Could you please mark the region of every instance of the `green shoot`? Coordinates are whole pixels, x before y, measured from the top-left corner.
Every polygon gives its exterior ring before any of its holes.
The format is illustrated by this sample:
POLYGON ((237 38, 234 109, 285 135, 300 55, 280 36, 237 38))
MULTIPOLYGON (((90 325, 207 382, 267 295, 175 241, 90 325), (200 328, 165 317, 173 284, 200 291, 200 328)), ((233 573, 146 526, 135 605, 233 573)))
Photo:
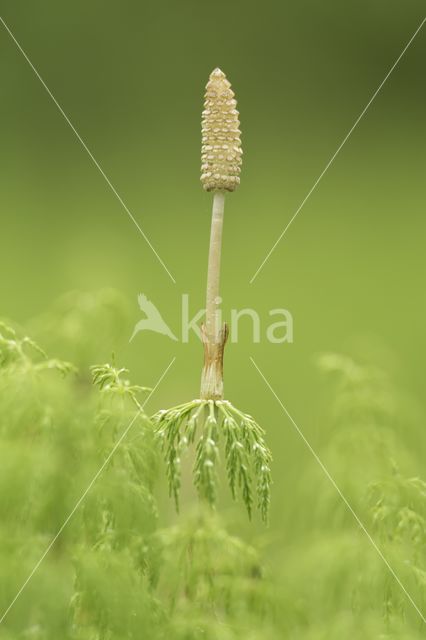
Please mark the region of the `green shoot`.
POLYGON ((130 385, 129 379, 123 379, 121 374, 128 373, 128 369, 124 368, 118 369, 108 363, 103 365, 95 365, 91 367, 93 383, 102 391, 112 393, 122 397, 129 397, 139 410, 143 410, 136 396, 140 393, 146 393, 152 390, 150 388, 137 385, 130 385))
POLYGON ((167 474, 170 494, 174 499, 178 511, 181 480, 181 462, 183 453, 195 442, 195 437, 199 435, 193 472, 194 484, 200 497, 213 507, 216 501, 217 468, 220 442, 223 444, 228 482, 234 500, 239 492, 251 518, 255 493, 257 497, 257 505, 263 520, 267 523, 270 498, 271 474, 270 469, 272 456, 264 441, 264 431, 251 416, 243 413, 226 400, 195 400, 165 411, 158 412, 153 419, 158 435, 162 442, 162 446, 167 467, 167 474))

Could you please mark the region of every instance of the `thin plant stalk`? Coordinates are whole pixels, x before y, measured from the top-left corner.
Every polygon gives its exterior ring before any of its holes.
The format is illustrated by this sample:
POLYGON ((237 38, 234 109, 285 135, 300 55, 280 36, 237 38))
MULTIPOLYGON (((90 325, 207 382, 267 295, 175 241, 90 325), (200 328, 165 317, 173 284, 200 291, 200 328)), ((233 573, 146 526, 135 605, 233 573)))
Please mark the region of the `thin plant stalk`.
POLYGON ((220 273, 222 238, 224 214, 225 195, 224 191, 216 191, 213 197, 212 217, 208 265, 206 303, 206 317, 203 329, 203 338, 205 358, 202 374, 200 398, 205 399, 223 399, 223 353, 227 335, 227 326, 220 327, 220 316, 218 308, 220 301, 220 273))
POLYGON ((225 192, 215 192, 213 198, 212 218, 207 280, 206 311, 206 331, 208 338, 217 341, 218 318, 217 317, 217 307, 219 295, 221 254, 224 213, 225 196, 225 192))

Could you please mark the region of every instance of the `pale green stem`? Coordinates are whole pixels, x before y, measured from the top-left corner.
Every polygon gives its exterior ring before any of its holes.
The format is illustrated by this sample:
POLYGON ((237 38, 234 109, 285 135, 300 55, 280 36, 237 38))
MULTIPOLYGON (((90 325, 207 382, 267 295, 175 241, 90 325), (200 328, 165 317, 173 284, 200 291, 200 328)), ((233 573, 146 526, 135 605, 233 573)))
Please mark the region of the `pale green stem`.
POLYGON ((215 192, 213 198, 213 203, 211 229, 209 255, 207 279, 206 310, 206 330, 207 336, 210 342, 217 342, 219 329, 218 324, 218 311, 219 295, 222 236, 224 213, 225 194, 222 192, 215 192))
POLYGON ((224 192, 214 192, 208 266, 206 304, 206 320, 203 329, 203 338, 205 353, 205 359, 201 384, 201 398, 215 400, 223 398, 223 351, 226 339, 226 327, 219 327, 219 311, 218 307, 220 303, 219 291, 222 238, 225 196, 224 192))

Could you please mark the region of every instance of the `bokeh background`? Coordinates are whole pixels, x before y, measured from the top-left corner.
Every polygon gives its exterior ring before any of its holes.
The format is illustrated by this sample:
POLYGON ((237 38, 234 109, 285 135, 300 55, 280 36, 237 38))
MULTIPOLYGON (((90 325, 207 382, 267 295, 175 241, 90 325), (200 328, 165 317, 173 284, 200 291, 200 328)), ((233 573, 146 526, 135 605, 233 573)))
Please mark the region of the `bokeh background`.
MULTIPOLYGON (((134 383, 153 385, 174 355, 177 361, 149 404, 152 411, 197 396, 203 351, 195 336, 185 345, 151 333, 139 334, 130 345, 128 340, 140 315, 136 296, 141 291, 153 300, 174 331, 180 334, 181 294, 188 293, 194 313, 203 304, 212 199, 199 184, 200 124, 204 86, 213 67, 220 66, 230 78, 240 106, 244 159, 240 188, 227 198, 223 254, 222 283, 224 318, 235 308, 252 307, 259 312, 265 330, 270 308, 286 307, 294 317, 294 344, 253 343, 248 321, 237 344, 228 344, 225 361, 226 395, 238 406, 255 415, 265 428, 274 456, 274 491, 270 528, 265 535, 273 549, 289 544, 300 482, 311 472, 313 493, 323 473, 248 358, 253 357, 314 448, 321 440, 321 419, 326 401, 314 358, 323 352, 347 353, 383 366, 410 398, 411 408, 421 423, 424 407, 424 369, 426 309, 424 294, 426 218, 424 214, 426 138, 424 63, 426 52, 426 31, 421 31, 254 282, 249 280, 422 20, 425 6, 419 1, 297 2, 170 1, 57 3, 47 0, 31 3, 2 0, 1 15, 173 275, 173 284, 8 34, 0 24, 1 130, 0 212, 0 313, 20 324, 37 328, 56 299, 70 291, 118 290, 126 308, 115 340, 93 341, 93 361, 107 361, 114 350, 117 361, 129 367, 134 383)), ((249 539, 262 528, 233 512, 238 530, 249 539)), ((164 522, 175 518, 171 505, 160 495, 164 522)), ((426 439, 419 429, 414 440, 417 451, 424 454, 426 439)), ((102 320, 97 320, 89 331, 102 336, 102 320)), ((78 352, 56 354, 77 361, 78 352)), ((232 508, 224 496, 222 511, 232 508)), ((187 505, 195 499, 188 488, 187 505)))

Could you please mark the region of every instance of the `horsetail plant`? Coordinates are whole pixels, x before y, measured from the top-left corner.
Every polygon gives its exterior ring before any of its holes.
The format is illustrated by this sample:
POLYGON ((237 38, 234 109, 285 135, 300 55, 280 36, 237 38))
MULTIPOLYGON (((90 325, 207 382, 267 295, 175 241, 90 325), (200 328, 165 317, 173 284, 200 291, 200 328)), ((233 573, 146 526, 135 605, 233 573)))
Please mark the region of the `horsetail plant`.
POLYGON ((253 510, 253 483, 256 482, 257 504, 263 520, 267 522, 270 497, 271 474, 270 470, 271 454, 265 443, 263 430, 250 415, 244 414, 223 397, 223 356, 228 333, 228 325, 219 326, 219 293, 220 269, 225 193, 234 191, 239 184, 242 154, 237 104, 231 86, 224 73, 218 68, 211 73, 206 89, 204 108, 202 116, 202 155, 201 180, 204 190, 214 193, 208 266, 205 322, 201 328, 204 351, 204 365, 202 371, 200 398, 157 413, 153 419, 162 444, 167 470, 169 490, 178 511, 181 479, 181 458, 186 449, 195 443, 198 434, 193 475, 195 486, 201 499, 214 506, 216 499, 217 474, 220 440, 224 443, 227 476, 230 489, 234 500, 239 489, 250 518, 253 510))

